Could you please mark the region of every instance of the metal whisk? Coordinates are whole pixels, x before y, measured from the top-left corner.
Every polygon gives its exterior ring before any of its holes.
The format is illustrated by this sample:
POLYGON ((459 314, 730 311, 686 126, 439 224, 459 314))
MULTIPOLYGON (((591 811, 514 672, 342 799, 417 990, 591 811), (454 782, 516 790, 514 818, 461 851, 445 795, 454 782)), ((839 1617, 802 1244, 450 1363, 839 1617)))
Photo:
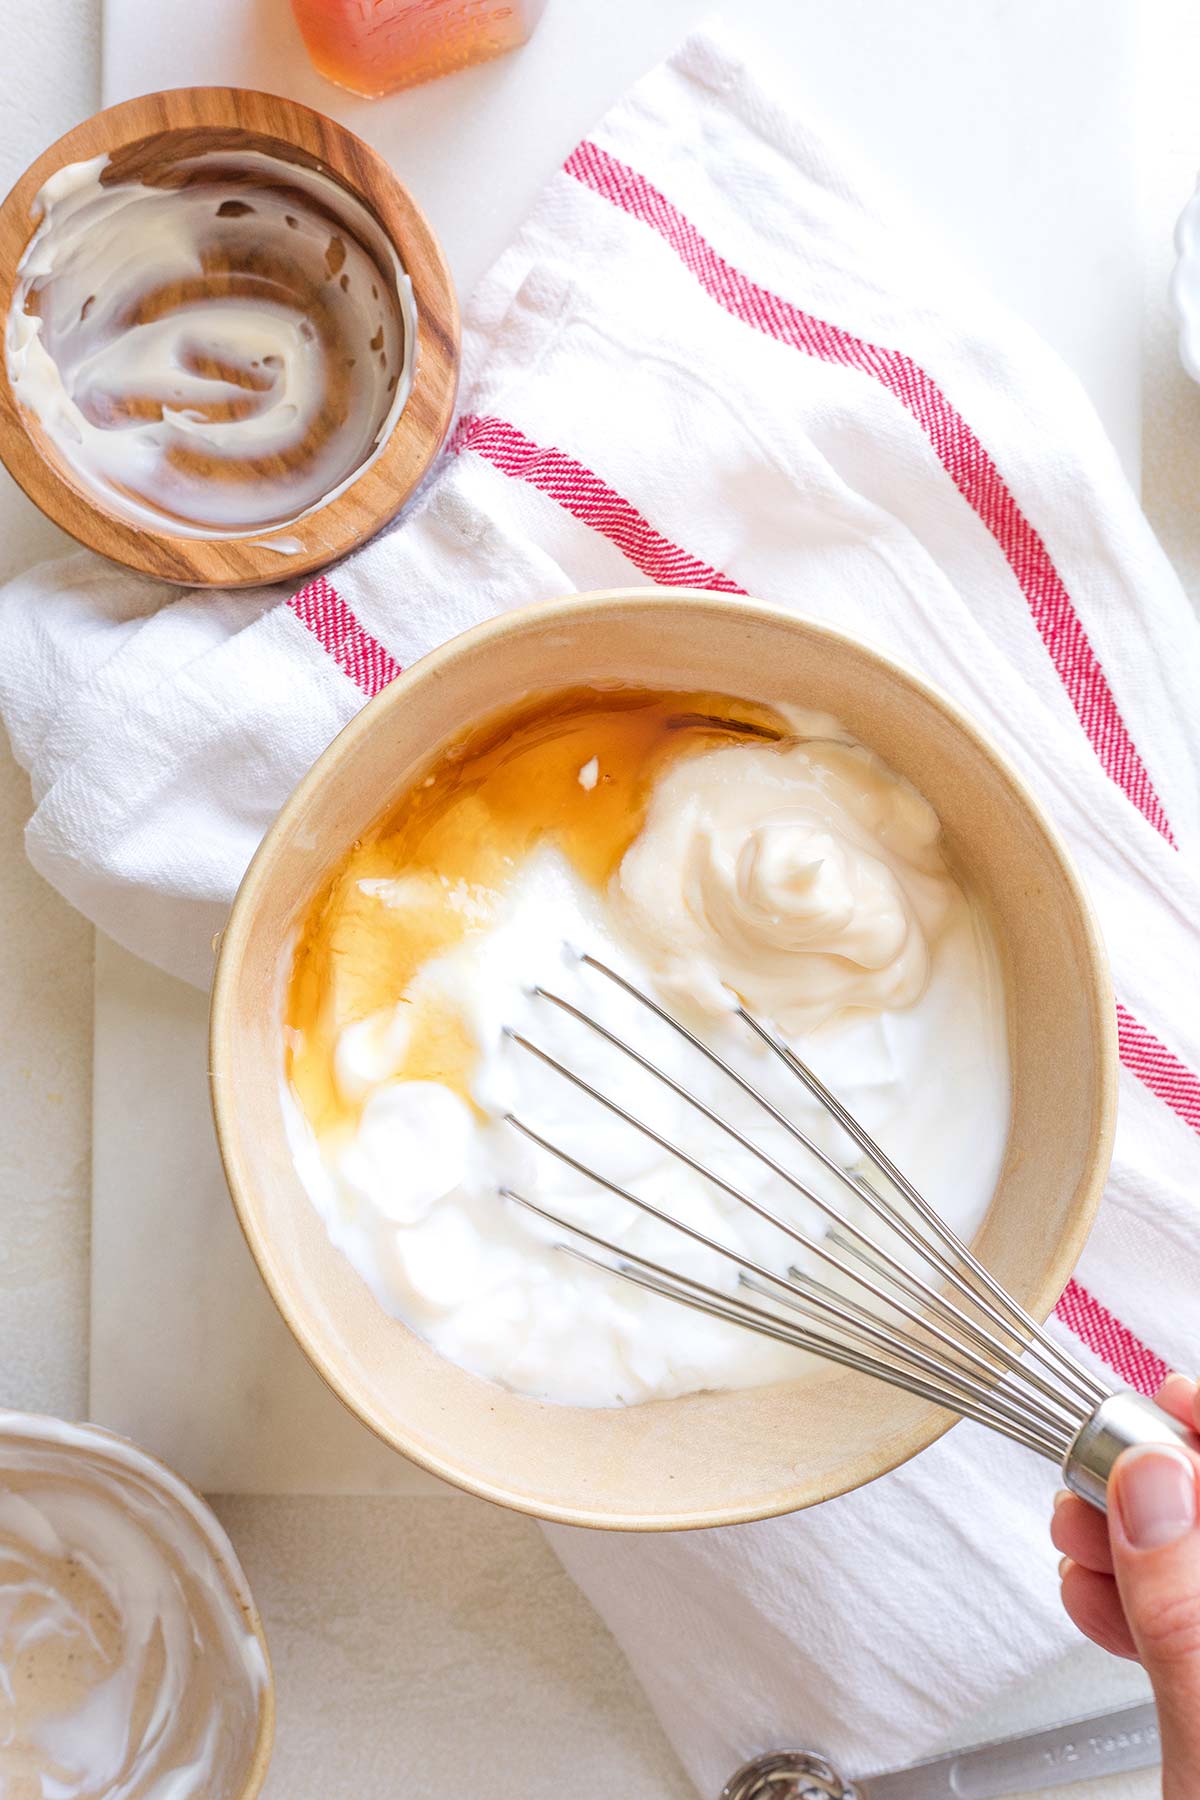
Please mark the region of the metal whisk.
POLYGON ((744 1006, 735 1015, 832 1118, 871 1166, 870 1176, 846 1167, 819 1145, 757 1086, 651 996, 597 957, 582 952, 579 960, 676 1033, 817 1163, 870 1219, 866 1229, 650 1058, 573 1001, 539 985, 533 997, 577 1022, 666 1088, 823 1215, 830 1229, 817 1237, 770 1208, 514 1027, 507 1034, 518 1046, 733 1200, 746 1206, 831 1271, 836 1286, 792 1265, 783 1275, 678 1218, 574 1156, 513 1112, 507 1120, 524 1137, 601 1188, 737 1267, 737 1291, 725 1291, 619 1245, 557 1214, 509 1185, 501 1193, 563 1233, 558 1247, 587 1264, 687 1307, 874 1377, 978 1422, 1061 1465, 1067 1487, 1103 1511, 1109 1474, 1121 1450, 1139 1443, 1181 1443, 1200 1449, 1192 1433, 1143 1396, 1099 1380, 1016 1303, 868 1133, 799 1057, 744 1006))

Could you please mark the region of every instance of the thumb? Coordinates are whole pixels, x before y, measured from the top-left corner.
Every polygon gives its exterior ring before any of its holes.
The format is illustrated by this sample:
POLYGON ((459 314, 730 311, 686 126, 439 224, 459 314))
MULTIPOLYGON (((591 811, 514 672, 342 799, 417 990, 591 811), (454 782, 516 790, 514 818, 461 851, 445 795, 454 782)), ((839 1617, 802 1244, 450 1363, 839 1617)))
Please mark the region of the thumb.
POLYGON ((1114 1568, 1124 1608, 1137 1648, 1154 1687, 1162 1736, 1165 1800, 1200 1800, 1200 1504, 1197 1485, 1200 1459, 1182 1448, 1147 1445, 1128 1450, 1117 1460, 1110 1483, 1109 1522, 1114 1568))

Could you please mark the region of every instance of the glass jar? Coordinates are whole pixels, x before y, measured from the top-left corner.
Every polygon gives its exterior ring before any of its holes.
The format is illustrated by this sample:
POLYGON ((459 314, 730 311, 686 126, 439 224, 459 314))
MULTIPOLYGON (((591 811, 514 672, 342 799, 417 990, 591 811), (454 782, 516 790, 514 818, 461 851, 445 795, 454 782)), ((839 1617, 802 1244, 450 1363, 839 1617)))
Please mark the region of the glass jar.
POLYGON ((545 0, 292 0, 295 16, 313 64, 326 78, 362 96, 376 96, 434 78, 499 55, 527 42, 544 9, 545 0))

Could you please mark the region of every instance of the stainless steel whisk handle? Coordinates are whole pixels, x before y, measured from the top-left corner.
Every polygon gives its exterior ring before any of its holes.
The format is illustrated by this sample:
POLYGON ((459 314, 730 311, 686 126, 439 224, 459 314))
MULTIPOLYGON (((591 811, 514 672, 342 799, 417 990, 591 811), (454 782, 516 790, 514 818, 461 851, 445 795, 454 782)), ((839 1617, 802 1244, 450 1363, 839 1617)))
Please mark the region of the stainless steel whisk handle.
POLYGON ((1200 1438, 1153 1402, 1128 1389, 1105 1398, 1073 1439, 1062 1464, 1065 1485, 1074 1493, 1101 1511, 1107 1511, 1107 1483, 1118 1458, 1125 1449, 1142 1445, 1180 1445, 1200 1454, 1200 1438))

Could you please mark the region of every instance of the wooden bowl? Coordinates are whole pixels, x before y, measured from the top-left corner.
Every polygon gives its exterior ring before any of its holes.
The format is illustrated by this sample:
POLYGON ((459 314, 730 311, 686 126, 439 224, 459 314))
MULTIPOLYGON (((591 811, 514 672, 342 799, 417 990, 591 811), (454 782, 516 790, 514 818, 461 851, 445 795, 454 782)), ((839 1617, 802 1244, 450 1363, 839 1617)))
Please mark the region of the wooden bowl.
POLYGON ((731 694, 828 711, 918 787, 938 811, 954 858, 995 919, 1005 971, 1013 1084, 1011 1134, 997 1192, 975 1244, 986 1264, 1039 1321, 1054 1307, 1084 1244, 1109 1165, 1116 1092, 1115 1012, 1101 939, 1066 852, 1034 800, 994 745, 941 693, 860 642, 805 619, 740 598, 662 590, 595 593, 546 603, 479 625, 419 662, 355 717, 304 778, 267 835, 238 893, 220 951, 211 1021, 212 1088, 218 1137, 232 1195, 249 1244, 278 1307, 319 1372, 368 1427, 427 1469, 481 1496, 552 1520, 630 1530, 700 1527, 787 1513, 863 1484, 910 1457, 948 1429, 948 1415, 923 1401, 829 1366, 798 1381, 611 1409, 568 1408, 521 1397, 454 1366, 380 1308, 328 1236, 295 1171, 283 1121, 282 985, 302 913, 352 843, 414 778, 437 744, 522 695, 598 680, 731 694))
POLYGON ((132 521, 70 469, 35 417, 14 398, 4 356, 0 358, 0 458, 36 506, 79 541, 134 570, 182 584, 229 587, 289 580, 324 566, 366 540, 399 511, 419 484, 444 440, 453 412, 459 365, 459 321, 453 285, 442 251, 421 211, 382 158, 344 127, 303 105, 278 96, 233 88, 180 88, 142 96, 100 112, 61 138, 27 170, 0 206, 0 319, 7 320, 18 277, 18 264, 38 220, 33 203, 48 178, 64 166, 106 154, 111 160, 102 178, 167 183, 178 160, 210 151, 257 152, 327 174, 374 215, 410 276, 417 317, 416 365, 411 393, 381 452, 334 496, 304 514, 294 527, 261 525, 236 536, 195 537, 132 521), (281 550, 278 545, 298 541, 302 548, 281 550))
MULTIPOLYGON (((143 1532, 156 1511, 189 1533, 213 1585, 222 1587, 260 1650, 264 1677, 258 1696, 254 1735, 234 1784, 209 1793, 206 1800, 256 1800, 265 1782, 272 1753, 275 1723, 275 1687, 268 1646, 256 1605, 230 1540, 208 1504, 162 1462, 122 1436, 92 1424, 67 1423, 53 1416, 0 1410, 0 1449, 15 1453, 18 1468, 24 1455, 30 1466, 37 1455, 48 1451, 65 1459, 64 1479, 86 1484, 90 1476, 122 1491, 122 1518, 132 1532, 143 1532)), ((197 1643, 195 1659, 205 1655, 203 1644, 197 1643)), ((187 1711, 186 1689, 180 1710, 187 1711)))

